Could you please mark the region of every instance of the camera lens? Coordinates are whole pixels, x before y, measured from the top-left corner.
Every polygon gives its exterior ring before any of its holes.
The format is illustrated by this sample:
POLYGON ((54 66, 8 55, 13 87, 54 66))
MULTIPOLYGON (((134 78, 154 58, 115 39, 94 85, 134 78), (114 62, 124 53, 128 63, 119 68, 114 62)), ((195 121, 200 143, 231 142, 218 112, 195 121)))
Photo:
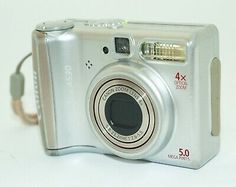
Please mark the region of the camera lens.
POLYGON ((115 40, 115 47, 116 53, 126 54, 130 54, 130 48, 129 39, 127 38, 116 37, 115 40))
POLYGON ((122 135, 127 136, 131 135, 137 132, 141 126, 142 122, 142 112, 138 104, 135 100, 134 98, 127 94, 123 93, 116 93, 109 97, 109 98, 106 103, 105 108, 105 114, 107 121, 113 130, 118 133, 122 135))
POLYGON ((119 149, 135 149, 147 144, 148 145, 149 140, 152 136, 155 129, 155 116, 153 107, 147 93, 136 84, 128 80, 116 78, 117 79, 105 80, 97 84, 94 89, 90 102, 90 108, 92 116, 93 126, 98 134, 105 141, 109 144, 119 149))

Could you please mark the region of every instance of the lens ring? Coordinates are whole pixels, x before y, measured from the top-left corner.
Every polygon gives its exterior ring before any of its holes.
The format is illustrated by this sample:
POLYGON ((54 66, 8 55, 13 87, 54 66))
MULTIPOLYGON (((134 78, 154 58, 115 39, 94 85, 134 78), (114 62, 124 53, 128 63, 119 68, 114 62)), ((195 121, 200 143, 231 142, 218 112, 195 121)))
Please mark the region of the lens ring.
POLYGON ((93 117, 95 122, 94 126, 99 135, 107 142, 107 141, 118 147, 126 149, 134 149, 139 147, 147 143, 147 142, 151 137, 155 128, 155 115, 154 110, 149 97, 143 89, 133 82, 125 79, 112 79, 112 80, 101 82, 95 86, 92 96, 92 102, 90 102, 93 106, 92 105, 93 117), (107 99, 115 93, 125 93, 129 95, 134 98, 139 105, 141 109, 143 117, 143 121, 141 126, 137 133, 133 135, 129 136, 124 136, 119 134, 112 129, 106 119, 104 111, 105 106, 107 99), (123 91, 117 89, 118 87, 123 88, 123 91), (113 94, 111 94, 111 89, 113 89, 113 94))
MULTIPOLYGON (((139 106, 141 110, 143 117, 142 123, 140 129, 135 133, 133 135, 127 136, 122 135, 118 133, 111 129, 109 128, 111 128, 106 119, 104 111, 105 105, 108 98, 105 100, 102 99, 102 98, 106 92, 109 92, 109 90, 114 89, 114 90, 118 88, 119 87, 124 87, 126 86, 122 85, 118 84, 119 85, 112 86, 108 88, 104 91, 100 97, 98 105, 98 114, 102 125, 109 135, 115 139, 120 142, 127 143, 135 142, 142 138, 143 136, 146 132, 149 126, 148 126, 144 124, 149 124, 149 119, 148 112, 145 101, 142 100, 141 98, 138 103, 134 96, 130 96, 135 99, 139 106), (118 137, 115 136, 120 136, 118 137)), ((127 93, 123 90, 124 91, 118 91, 108 96, 111 97, 113 94, 118 93, 127 93)), ((142 97, 138 92, 137 94, 140 99, 141 97, 142 97)), ((134 92, 136 91, 129 87, 126 87, 127 88, 134 91, 134 92)))

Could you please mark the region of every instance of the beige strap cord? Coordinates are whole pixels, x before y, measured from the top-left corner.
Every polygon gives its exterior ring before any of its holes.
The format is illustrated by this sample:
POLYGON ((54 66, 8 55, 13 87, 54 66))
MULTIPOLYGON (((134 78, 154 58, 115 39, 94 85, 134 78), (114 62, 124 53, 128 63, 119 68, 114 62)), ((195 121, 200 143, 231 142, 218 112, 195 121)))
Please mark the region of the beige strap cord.
POLYGON ((10 78, 10 90, 12 98, 12 103, 11 101, 12 108, 15 114, 19 116, 24 122, 24 123, 31 124, 38 124, 38 118, 37 114, 30 114, 25 112, 24 109, 21 99, 24 94, 24 77, 22 73, 20 71, 21 67, 25 60, 31 56, 32 56, 32 53, 29 53, 21 60, 16 69, 15 73, 12 74, 10 78))
POLYGON ((29 114, 31 113, 25 113, 22 102, 21 100, 12 100, 12 108, 15 114, 19 116, 25 123, 30 124, 38 124, 38 118, 36 113, 29 114))

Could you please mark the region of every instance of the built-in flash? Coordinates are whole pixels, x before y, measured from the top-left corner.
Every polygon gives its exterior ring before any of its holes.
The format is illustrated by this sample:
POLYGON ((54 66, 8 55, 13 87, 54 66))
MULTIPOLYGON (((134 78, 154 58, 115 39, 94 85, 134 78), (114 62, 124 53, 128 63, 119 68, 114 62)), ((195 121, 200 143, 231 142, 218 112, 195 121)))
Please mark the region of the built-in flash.
POLYGON ((156 60, 177 61, 184 62, 186 59, 186 49, 185 45, 176 44, 172 43, 156 42, 145 42, 141 44, 141 55, 144 59, 149 60, 156 60))

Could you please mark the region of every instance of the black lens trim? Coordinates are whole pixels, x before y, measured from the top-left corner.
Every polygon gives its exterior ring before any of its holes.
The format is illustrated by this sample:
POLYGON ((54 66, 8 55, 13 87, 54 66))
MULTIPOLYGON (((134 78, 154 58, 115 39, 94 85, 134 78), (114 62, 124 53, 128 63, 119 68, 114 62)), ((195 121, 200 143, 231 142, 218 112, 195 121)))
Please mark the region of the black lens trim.
POLYGON ((139 105, 134 98, 127 94, 123 93, 116 93, 112 95, 108 98, 108 99, 105 106, 105 113, 106 119, 112 129, 116 132, 121 135, 127 136, 135 134, 140 128, 142 123, 142 113, 141 109, 139 105))

